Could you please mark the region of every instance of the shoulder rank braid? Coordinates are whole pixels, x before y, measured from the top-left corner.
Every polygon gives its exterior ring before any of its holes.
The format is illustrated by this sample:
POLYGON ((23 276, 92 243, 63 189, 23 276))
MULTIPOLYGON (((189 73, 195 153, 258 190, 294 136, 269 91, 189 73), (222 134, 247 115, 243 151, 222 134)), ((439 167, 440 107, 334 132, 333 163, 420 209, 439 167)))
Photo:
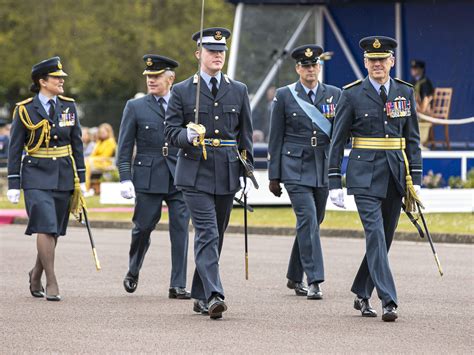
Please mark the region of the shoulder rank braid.
POLYGON ((26 108, 24 104, 31 102, 32 98, 20 102, 18 102, 13 114, 13 119, 18 109, 18 111, 20 120, 26 128, 30 131, 30 135, 28 141, 25 146, 25 149, 28 154, 36 152, 39 149, 43 142, 45 142, 47 148, 49 148, 50 134, 51 128, 47 119, 42 119, 38 124, 33 124, 26 108), (36 145, 32 147, 35 137, 37 130, 41 130, 39 139, 36 145))

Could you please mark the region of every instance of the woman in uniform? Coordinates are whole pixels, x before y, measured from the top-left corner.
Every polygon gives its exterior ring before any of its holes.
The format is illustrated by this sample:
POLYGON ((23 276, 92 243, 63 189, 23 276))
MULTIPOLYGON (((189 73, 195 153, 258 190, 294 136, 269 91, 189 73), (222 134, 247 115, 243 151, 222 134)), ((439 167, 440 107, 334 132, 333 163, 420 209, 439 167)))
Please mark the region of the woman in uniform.
POLYGON ((7 196, 10 202, 18 204, 20 196, 20 188, 23 189, 26 208, 29 219, 25 235, 37 234, 37 256, 35 265, 29 273, 29 287, 32 297, 45 297, 49 301, 60 301, 59 288, 54 269, 55 249, 59 236, 65 235, 70 211, 80 220, 83 203, 82 193, 85 174, 81 131, 73 98, 62 97, 64 80, 67 75, 63 70, 59 57, 52 57, 33 66, 31 91, 35 93, 35 96, 16 104, 13 116, 8 161, 8 188, 7 196), (46 289, 42 285, 42 276, 44 270, 46 277, 46 289))

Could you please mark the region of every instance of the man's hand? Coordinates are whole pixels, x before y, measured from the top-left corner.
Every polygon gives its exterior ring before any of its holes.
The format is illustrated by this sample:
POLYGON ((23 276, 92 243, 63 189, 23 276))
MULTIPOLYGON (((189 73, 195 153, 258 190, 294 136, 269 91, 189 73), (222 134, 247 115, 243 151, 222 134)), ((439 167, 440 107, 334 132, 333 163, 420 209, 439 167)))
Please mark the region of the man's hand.
POLYGON ((344 197, 344 193, 342 189, 332 189, 330 190, 329 191, 329 195, 332 203, 336 206, 345 209, 344 197))
POLYGON ((7 197, 10 202, 14 204, 16 204, 19 202, 20 196, 20 190, 18 189, 9 189, 7 192, 7 197))
POLYGON ((197 131, 190 127, 187 127, 187 139, 189 143, 193 143, 193 140, 198 137, 199 137, 199 133, 197 131))
POLYGON ((125 180, 121 182, 120 189, 121 196, 126 199, 131 199, 136 197, 135 192, 134 186, 131 180, 125 180))
POLYGON ((282 191, 279 180, 270 180, 269 187, 270 191, 277 197, 280 197, 282 193, 282 191))
POLYGON ((253 189, 253 185, 252 181, 249 178, 241 176, 239 178, 241 189, 243 189, 243 193, 246 195, 253 189))

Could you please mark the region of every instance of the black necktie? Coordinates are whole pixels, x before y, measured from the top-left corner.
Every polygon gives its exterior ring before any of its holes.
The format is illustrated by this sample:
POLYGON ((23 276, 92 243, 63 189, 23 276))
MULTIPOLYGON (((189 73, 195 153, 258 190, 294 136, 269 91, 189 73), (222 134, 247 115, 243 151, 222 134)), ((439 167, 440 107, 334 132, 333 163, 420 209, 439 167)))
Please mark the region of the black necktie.
POLYGON ((161 96, 158 100, 159 105, 161 113, 162 113, 164 118, 165 115, 165 110, 164 106, 166 102, 164 98, 162 97, 161 96))
POLYGON ((48 115, 49 113, 49 118, 52 120, 54 120, 55 107, 55 103, 53 99, 51 99, 47 102, 50 104, 49 112, 48 115))
POLYGON ((214 77, 213 76, 210 80, 210 81, 212 85, 211 92, 214 98, 216 97, 218 90, 217 83, 217 79, 214 77))
POLYGON ((386 90, 384 85, 383 84, 380 88, 380 96, 384 104, 386 103, 387 99, 387 95, 386 90))
POLYGON ((314 98, 313 100, 314 94, 314 93, 311 89, 308 93, 308 96, 310 100, 310 102, 314 104, 314 98))

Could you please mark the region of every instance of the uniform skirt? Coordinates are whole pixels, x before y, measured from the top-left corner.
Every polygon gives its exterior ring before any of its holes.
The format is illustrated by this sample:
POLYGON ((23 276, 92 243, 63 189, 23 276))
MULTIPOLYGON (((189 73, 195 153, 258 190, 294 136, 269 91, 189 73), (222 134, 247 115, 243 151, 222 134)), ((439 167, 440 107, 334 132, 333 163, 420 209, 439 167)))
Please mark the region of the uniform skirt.
POLYGON ((26 189, 24 192, 26 211, 29 218, 28 225, 25 234, 30 235, 38 233, 49 234, 58 237, 66 234, 69 217, 69 203, 72 195, 72 191, 41 190, 37 189, 26 189))

